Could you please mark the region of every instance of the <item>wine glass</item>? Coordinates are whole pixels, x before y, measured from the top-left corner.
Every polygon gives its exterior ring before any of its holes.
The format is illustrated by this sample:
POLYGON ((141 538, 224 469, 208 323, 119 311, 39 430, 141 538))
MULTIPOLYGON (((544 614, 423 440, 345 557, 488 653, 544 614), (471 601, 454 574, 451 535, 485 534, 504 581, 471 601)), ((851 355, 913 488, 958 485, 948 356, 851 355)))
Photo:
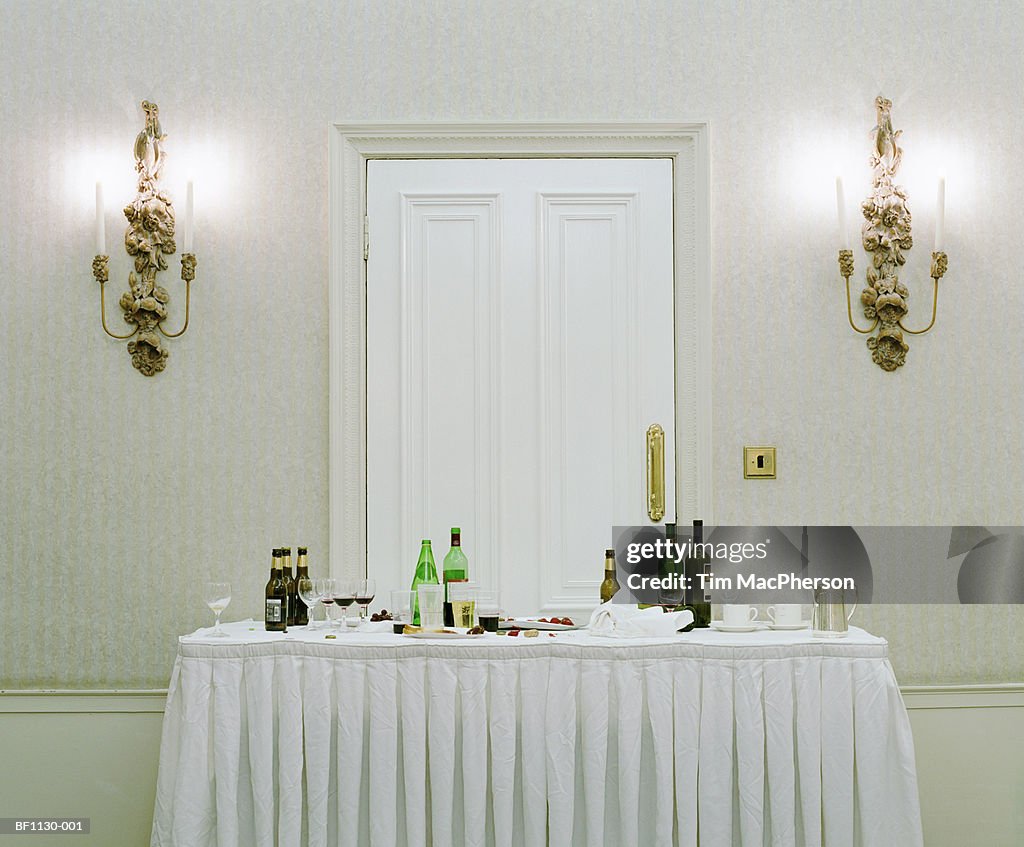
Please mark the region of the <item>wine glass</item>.
POLYGON ((342 610, 342 619, 341 626, 344 631, 347 627, 347 620, 348 608, 356 599, 356 585, 351 579, 335 579, 334 598, 336 603, 342 610))
POLYGON ((360 607, 360 621, 366 618, 369 604, 373 601, 376 591, 376 581, 373 579, 363 579, 358 581, 355 590, 355 601, 360 607))
POLYGON ((204 592, 204 599, 209 608, 216 614, 214 630, 210 635, 214 637, 229 637, 220 627, 220 618, 221 614, 231 601, 231 587, 229 582, 206 582, 204 592))
POLYGON ((307 630, 311 630, 316 629, 314 622, 314 608, 319 599, 314 580, 307 577, 303 577, 298 580, 297 587, 298 596, 303 603, 307 608, 307 630))
POLYGON ((334 621, 331 614, 331 610, 334 606, 334 588, 335 580, 331 578, 322 578, 316 580, 317 591, 319 596, 320 602, 324 605, 326 626, 329 630, 335 622, 334 621))

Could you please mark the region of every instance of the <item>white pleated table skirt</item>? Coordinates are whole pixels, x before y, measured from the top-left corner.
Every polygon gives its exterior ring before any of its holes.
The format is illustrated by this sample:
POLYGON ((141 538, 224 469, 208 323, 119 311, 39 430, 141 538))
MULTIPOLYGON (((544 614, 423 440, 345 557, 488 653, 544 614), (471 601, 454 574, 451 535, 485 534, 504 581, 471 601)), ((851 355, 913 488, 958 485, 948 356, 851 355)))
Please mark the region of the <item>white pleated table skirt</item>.
POLYGON ((226 624, 232 638, 209 640, 206 629, 180 640, 164 719, 152 847, 268 847, 496 845, 500 847, 686 845, 690 847, 921 847, 922 839, 911 727, 882 640, 855 628, 844 641, 815 641, 808 632, 688 633, 669 639, 613 640, 576 633, 532 639, 487 636, 479 641, 424 641, 386 634, 347 633, 328 641, 322 632, 265 633, 261 623, 226 624))

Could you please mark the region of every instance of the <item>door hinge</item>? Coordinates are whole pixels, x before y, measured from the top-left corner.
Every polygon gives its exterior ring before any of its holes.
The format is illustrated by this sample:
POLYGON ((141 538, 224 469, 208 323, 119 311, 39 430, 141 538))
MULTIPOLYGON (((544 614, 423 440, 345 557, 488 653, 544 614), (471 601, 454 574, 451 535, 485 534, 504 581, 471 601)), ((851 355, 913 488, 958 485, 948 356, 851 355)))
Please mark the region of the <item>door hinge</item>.
POLYGON ((363 241, 363 260, 368 262, 369 250, 369 220, 368 216, 364 216, 363 241))

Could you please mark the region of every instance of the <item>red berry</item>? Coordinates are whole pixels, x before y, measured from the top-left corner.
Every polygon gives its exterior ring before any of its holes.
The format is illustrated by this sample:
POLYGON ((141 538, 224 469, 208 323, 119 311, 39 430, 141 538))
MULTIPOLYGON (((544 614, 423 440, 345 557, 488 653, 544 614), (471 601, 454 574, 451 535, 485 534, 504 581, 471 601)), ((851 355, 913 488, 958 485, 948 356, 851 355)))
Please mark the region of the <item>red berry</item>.
POLYGON ((521 631, 517 629, 513 629, 508 632, 508 636, 510 637, 514 637, 519 635, 521 631))

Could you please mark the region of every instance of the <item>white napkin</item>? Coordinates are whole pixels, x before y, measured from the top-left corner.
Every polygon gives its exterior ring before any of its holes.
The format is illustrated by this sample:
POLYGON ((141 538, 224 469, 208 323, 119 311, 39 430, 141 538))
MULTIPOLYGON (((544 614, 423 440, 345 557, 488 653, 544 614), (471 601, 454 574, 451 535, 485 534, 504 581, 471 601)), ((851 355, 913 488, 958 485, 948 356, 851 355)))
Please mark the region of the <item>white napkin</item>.
POLYGON ((640 610, 636 605, 616 604, 608 602, 598 607, 591 616, 588 629, 590 634, 609 637, 627 638, 634 637, 661 637, 673 635, 679 630, 693 622, 693 614, 690 610, 666 613, 659 605, 640 610))
POLYGON ((379 621, 375 622, 368 619, 361 621, 356 630, 358 632, 370 633, 381 632, 393 632, 393 623, 391 620, 379 621))

